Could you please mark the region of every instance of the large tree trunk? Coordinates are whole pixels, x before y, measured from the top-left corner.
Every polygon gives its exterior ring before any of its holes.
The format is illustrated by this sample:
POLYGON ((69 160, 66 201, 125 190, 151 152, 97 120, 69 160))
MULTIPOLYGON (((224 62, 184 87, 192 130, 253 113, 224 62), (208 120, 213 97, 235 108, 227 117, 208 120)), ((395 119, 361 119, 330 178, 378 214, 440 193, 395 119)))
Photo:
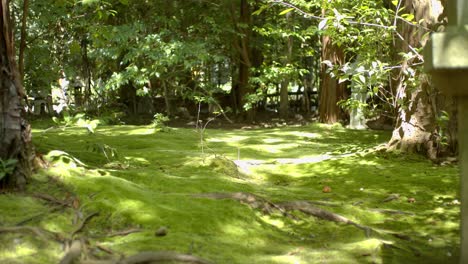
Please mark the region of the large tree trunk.
MULTIPOLYGON (((389 149, 394 150, 400 150, 406 152, 417 152, 426 154, 430 159, 436 159, 440 149, 440 139, 436 119, 438 112, 436 99, 439 95, 438 91, 433 87, 428 76, 416 69, 414 76, 411 76, 410 65, 422 61, 417 55, 411 60, 403 62, 403 66, 398 76, 395 89, 398 102, 403 102, 399 106, 396 126, 393 132, 392 137, 388 144, 389 149), (416 87, 411 86, 410 78, 417 80, 416 87)), ((415 21, 425 20, 422 25, 427 28, 431 28, 437 23, 440 12, 435 12, 441 8, 435 8, 434 4, 440 4, 440 1, 424 0, 404 0, 405 13, 415 14, 415 21)), ((418 48, 425 44, 427 38, 423 39, 424 31, 416 26, 401 22, 398 26, 401 35, 404 40, 400 40, 396 42, 397 50, 405 52, 409 52, 411 48, 418 48)))
POLYGON ((22 26, 21 24, 21 35, 19 51, 19 71, 21 78, 22 82, 24 78, 24 55, 26 47, 26 38, 27 34, 26 30, 27 24, 27 19, 29 7, 29 0, 24 0, 23 3, 22 26))
POLYGON ((30 127, 21 116, 21 100, 25 97, 15 59, 13 39, 10 21, 9 7, 7 0, 1 0, 0 7, 0 26, 2 30, 0 37, 0 64, 2 68, 0 72, 0 159, 4 162, 8 160, 17 160, 14 170, 0 180, 0 187, 15 187, 20 189, 24 188, 27 179, 32 173, 31 166, 33 157, 33 152, 30 127))
POLYGON ((250 43, 252 32, 251 11, 251 7, 248 0, 240 0, 239 14, 236 11, 236 7, 234 1, 231 4, 231 17, 233 20, 234 27, 239 34, 233 42, 233 47, 235 51, 235 60, 238 64, 237 69, 237 76, 232 75, 233 83, 231 94, 233 98, 233 104, 236 114, 241 114, 249 120, 252 121, 254 114, 254 110, 252 109, 245 111, 244 106, 247 104, 246 97, 252 90, 249 83, 250 77, 250 69, 252 66, 252 51, 250 43))
MULTIPOLYGON (((335 123, 343 119, 343 112, 337 104, 340 100, 346 99, 346 85, 344 82, 340 84, 337 79, 332 77, 327 71, 327 65, 322 63, 322 79, 320 87, 319 112, 319 122, 331 124, 335 123)), ((322 61, 328 60, 334 65, 342 65, 345 59, 343 51, 333 43, 329 36, 322 36, 322 61)))

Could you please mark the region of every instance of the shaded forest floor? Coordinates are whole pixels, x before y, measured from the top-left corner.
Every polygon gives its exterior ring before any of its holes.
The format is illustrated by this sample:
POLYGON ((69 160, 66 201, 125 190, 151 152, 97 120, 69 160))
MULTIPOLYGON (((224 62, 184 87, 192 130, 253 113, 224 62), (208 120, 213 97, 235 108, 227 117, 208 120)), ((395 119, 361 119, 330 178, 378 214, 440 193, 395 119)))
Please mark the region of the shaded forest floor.
POLYGON ((296 127, 249 129, 207 129, 202 133, 190 128, 172 128, 157 132, 149 126, 102 126, 93 134, 82 128, 41 129, 41 124, 34 124, 34 143, 49 167, 37 173, 25 193, 0 194, 0 263, 58 263, 69 250, 70 240, 82 241, 81 261, 118 259, 145 251, 167 251, 196 256, 214 263, 457 263, 459 247, 458 240, 459 203, 458 193, 458 172, 455 164, 435 165, 421 157, 380 151, 378 146, 387 141, 390 136, 388 132, 346 130, 339 126, 311 125, 296 127))

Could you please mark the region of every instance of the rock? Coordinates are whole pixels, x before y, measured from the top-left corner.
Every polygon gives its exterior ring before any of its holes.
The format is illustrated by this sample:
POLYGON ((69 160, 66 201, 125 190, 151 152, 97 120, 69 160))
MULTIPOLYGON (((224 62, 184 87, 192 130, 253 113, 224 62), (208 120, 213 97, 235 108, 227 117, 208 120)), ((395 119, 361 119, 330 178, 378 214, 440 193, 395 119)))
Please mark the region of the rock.
POLYGON ((168 228, 164 226, 160 227, 155 233, 155 236, 166 236, 168 232, 168 228))

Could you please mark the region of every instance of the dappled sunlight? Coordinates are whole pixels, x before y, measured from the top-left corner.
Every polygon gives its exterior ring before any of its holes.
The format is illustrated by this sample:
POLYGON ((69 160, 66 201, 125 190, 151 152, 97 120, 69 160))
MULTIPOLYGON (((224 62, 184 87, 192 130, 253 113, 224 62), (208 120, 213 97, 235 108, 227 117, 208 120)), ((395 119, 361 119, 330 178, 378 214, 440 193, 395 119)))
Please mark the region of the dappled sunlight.
POLYGON ((11 259, 12 263, 18 258, 23 258, 27 256, 32 256, 36 254, 37 254, 40 249, 36 245, 32 244, 28 241, 21 241, 24 239, 18 238, 13 240, 13 244, 15 245, 14 248, 7 251, 0 250, 0 259, 3 259, 5 262, 5 259, 11 259))
POLYGON ((318 133, 307 132, 295 131, 289 131, 284 134, 284 135, 293 136, 300 138, 303 138, 308 140, 320 138, 323 138, 323 136, 318 133))
MULTIPOLYGON (((200 147, 200 135, 189 129, 179 129, 168 132, 148 133, 149 126, 102 127, 95 135, 88 135, 81 130, 71 129, 57 141, 52 140, 60 131, 53 130, 37 135, 38 147, 47 154, 49 149, 64 149, 46 157, 53 163, 50 168, 41 172, 42 182, 47 182, 46 175, 55 176, 80 197, 81 207, 85 214, 101 212, 87 227, 99 234, 139 227, 145 231, 126 236, 106 239, 104 244, 114 250, 130 253, 142 250, 160 250, 171 249, 186 253, 189 248, 196 254, 221 263, 251 263, 253 258, 256 263, 310 263, 310 259, 338 263, 385 262, 388 256, 413 260, 410 251, 390 251, 382 243, 406 250, 411 244, 389 234, 398 232, 415 238, 415 247, 426 252, 443 252, 456 237, 458 206, 452 202, 457 199, 456 187, 458 180, 454 167, 437 167, 420 158, 367 151, 386 141, 388 132, 354 131, 314 125, 306 127, 248 130, 205 130, 204 153, 200 147), (301 200, 315 202, 321 208, 382 232, 379 236, 366 237, 363 231, 353 226, 328 221, 294 211, 297 221, 278 211, 268 214, 234 200, 215 200, 196 198, 193 194, 249 192, 274 202, 301 200), (96 143, 113 147, 118 155, 108 161, 101 151, 91 152, 87 145, 96 143), (164 237, 156 237, 153 232, 162 226, 168 226, 169 234, 164 237), (387 202, 383 200, 397 193, 399 198, 387 202), (420 242, 419 236, 431 238, 432 242, 420 242), (323 192, 324 185, 330 188, 331 192, 323 192), (409 203, 408 198, 414 198, 416 203, 409 203)), ((45 228, 67 233, 73 227, 67 217, 56 215, 40 224, 45 228)), ((435 260, 444 260, 439 256, 435 256, 435 260)))

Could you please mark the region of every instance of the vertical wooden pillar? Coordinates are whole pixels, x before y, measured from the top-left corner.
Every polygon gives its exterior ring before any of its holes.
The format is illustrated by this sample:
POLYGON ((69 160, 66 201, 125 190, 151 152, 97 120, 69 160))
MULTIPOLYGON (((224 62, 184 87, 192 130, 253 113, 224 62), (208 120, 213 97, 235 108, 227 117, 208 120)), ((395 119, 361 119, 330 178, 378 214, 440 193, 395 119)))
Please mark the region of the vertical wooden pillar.
POLYGON ((468 113, 468 6, 468 0, 449 0, 448 5, 449 25, 446 32, 442 33, 435 33, 431 36, 431 40, 426 47, 425 54, 425 66, 427 71, 432 74, 433 80, 439 89, 447 94, 457 97, 459 113, 458 116, 458 132, 460 163, 461 172, 460 179, 461 214, 460 227, 460 263, 464 264, 468 263, 468 113))

